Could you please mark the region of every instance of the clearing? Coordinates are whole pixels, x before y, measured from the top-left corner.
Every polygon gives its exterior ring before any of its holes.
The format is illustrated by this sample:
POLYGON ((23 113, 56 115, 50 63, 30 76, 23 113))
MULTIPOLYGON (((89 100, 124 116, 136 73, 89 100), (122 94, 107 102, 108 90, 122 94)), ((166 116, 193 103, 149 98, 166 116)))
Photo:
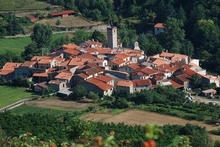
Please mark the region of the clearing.
MULTIPOLYGON (((126 111, 116 115, 114 115, 107 113, 90 113, 82 116, 81 118, 85 120, 99 121, 107 123, 111 122, 116 123, 123 123, 129 125, 141 125, 143 126, 147 124, 151 124, 164 125, 168 124, 173 125, 184 125, 188 123, 189 124, 197 125, 203 127, 205 127, 207 131, 220 128, 219 126, 205 124, 205 123, 201 121, 187 120, 172 116, 165 115, 152 112, 150 112, 139 110, 130 110, 126 111)), ((220 140, 220 136, 210 134, 211 138, 214 140, 220 140)))
POLYGON ((25 104, 28 106, 33 106, 37 107, 50 108, 60 110, 79 110, 87 108, 90 104, 88 103, 80 103, 69 100, 62 100, 58 98, 45 98, 47 99, 43 99, 34 101, 30 101, 25 104))
POLYGON ((29 98, 36 96, 36 95, 33 94, 25 91, 25 88, 17 87, 16 87, 0 86, 0 108, 1 108, 8 105, 13 103, 22 99, 29 98))
POLYGON ((42 23, 47 23, 45 24, 49 23, 52 27, 53 26, 60 28, 59 27, 67 28, 84 27, 94 26, 96 25, 103 24, 103 22, 100 22, 90 21, 82 17, 78 16, 75 16, 71 15, 73 16, 63 17, 58 17, 43 19, 37 22, 42 23), (56 25, 56 24, 59 19, 60 23, 59 25, 56 25))
POLYGON ((44 9, 50 6, 51 6, 51 5, 45 2, 41 2, 36 0, 0 0, 0 11, 7 11, 22 10, 29 10, 36 9, 34 10, 44 9))

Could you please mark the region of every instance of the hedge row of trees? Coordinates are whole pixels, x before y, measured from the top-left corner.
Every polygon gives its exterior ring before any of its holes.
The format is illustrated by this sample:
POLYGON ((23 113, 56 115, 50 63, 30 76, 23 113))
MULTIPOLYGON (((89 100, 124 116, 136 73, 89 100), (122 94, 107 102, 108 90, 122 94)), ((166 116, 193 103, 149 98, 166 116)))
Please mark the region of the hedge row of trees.
MULTIPOLYGON (((108 137, 109 132, 113 130, 115 131, 115 141, 119 144, 119 142, 125 140, 129 140, 131 146, 139 146, 144 139, 144 127, 138 126, 127 126, 123 124, 119 124, 107 123, 84 121, 76 118, 77 114, 61 114, 63 115, 36 114, 13 115, 9 113, 0 113, 0 120, 1 128, 3 129, 7 136, 17 136, 24 133, 28 132, 32 132, 32 134, 37 136, 41 140, 50 140, 54 141, 59 144, 63 142, 67 142, 77 140, 86 136, 88 137, 97 136, 103 136, 104 138, 108 137)), ((172 143, 175 137, 179 135, 189 136, 190 140, 192 146, 208 147, 211 146, 206 130, 197 126, 189 125, 184 126, 177 126, 166 125, 162 127, 164 134, 165 135, 161 136, 157 142, 158 147, 163 147, 167 146, 172 143)))

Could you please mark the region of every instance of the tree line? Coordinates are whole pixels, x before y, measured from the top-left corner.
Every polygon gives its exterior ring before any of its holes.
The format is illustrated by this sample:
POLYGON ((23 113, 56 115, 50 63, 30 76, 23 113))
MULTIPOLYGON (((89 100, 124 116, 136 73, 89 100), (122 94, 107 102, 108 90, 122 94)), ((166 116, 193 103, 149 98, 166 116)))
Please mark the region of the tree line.
MULTIPOLYGON (((0 113, 0 121, 1 129, 5 132, 7 136, 12 136, 10 137, 18 136, 27 132, 31 132, 35 136, 36 136, 41 140, 51 140, 57 144, 60 144, 64 142, 78 141, 83 138, 87 136, 87 138, 94 136, 103 136, 104 138, 108 137, 109 132, 115 131, 115 135, 114 135, 116 143, 120 145, 120 141, 127 140, 130 142, 130 146, 141 146, 141 142, 143 142, 144 138, 145 127, 139 126, 128 126, 121 123, 117 124, 86 121, 81 120, 76 117, 80 116, 75 113, 73 114, 58 114, 56 115, 35 113, 29 113, 21 115, 13 115, 9 113, 0 113)), ((169 146, 174 140, 178 136, 188 136, 190 140, 190 145, 194 146, 207 147, 211 146, 209 138, 205 128, 198 127, 193 125, 188 124, 184 126, 173 125, 175 126, 167 125, 163 126, 162 129, 164 133, 156 142, 158 147, 162 147, 169 146)))

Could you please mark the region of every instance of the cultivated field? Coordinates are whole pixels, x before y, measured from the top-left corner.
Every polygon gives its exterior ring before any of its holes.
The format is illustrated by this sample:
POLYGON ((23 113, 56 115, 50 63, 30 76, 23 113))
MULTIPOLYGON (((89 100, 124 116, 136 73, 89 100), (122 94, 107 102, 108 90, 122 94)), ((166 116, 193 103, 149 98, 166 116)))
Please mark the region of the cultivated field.
MULTIPOLYGON (((129 110, 116 115, 112 115, 107 113, 90 113, 82 116, 81 118, 85 120, 99 121, 109 123, 109 122, 118 123, 124 123, 130 125, 139 125, 154 124, 161 125, 161 126, 166 124, 175 125, 184 125, 188 123, 191 124, 197 125, 203 127, 204 127, 209 131, 211 130, 220 128, 220 127, 206 124, 204 122, 188 120, 183 119, 176 117, 165 115, 160 114, 156 113, 143 111, 139 110, 129 110)), ((220 136, 212 135, 210 134, 213 140, 220 140, 220 136)))
POLYGON ((79 16, 69 16, 67 17, 58 17, 45 19, 38 21, 41 23, 48 23, 52 26, 59 27, 63 27, 67 28, 74 27, 85 27, 97 25, 102 24, 102 22, 98 22, 90 21, 86 19, 79 16), (57 20, 61 21, 59 25, 56 25, 57 20))
POLYGON ((33 94, 25 91, 25 88, 16 87, 0 86, 0 108, 1 108, 8 105, 20 100, 26 98, 30 98, 34 96, 33 94))
POLYGON ((26 105, 31 106, 47 108, 49 108, 61 110, 79 110, 87 108, 90 104, 86 103, 79 103, 72 101, 68 101, 62 100, 58 98, 46 98, 48 99, 43 99, 34 101, 30 101, 26 103, 26 105))
POLYGON ((36 0, 0 0, 0 11, 6 10, 10 11, 10 10, 12 11, 17 10, 38 9, 44 9, 51 5, 45 2, 41 2, 36 0))

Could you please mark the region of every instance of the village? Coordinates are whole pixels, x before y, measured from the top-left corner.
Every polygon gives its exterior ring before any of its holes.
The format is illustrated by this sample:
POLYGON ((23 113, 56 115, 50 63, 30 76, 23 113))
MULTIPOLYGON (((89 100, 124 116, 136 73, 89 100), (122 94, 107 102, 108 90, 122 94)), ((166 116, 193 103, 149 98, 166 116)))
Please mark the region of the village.
MULTIPOLYGON (((158 86, 172 86, 176 88, 186 90, 191 88, 190 80, 197 75, 203 84, 210 84, 214 83, 216 87, 220 87, 220 77, 207 74, 205 69, 200 68, 199 59, 193 59, 186 55, 181 54, 171 53, 165 50, 159 54, 151 56, 146 55, 139 47, 138 42, 134 42, 134 48, 124 48, 123 43, 118 40, 117 35, 117 28, 110 25, 107 29, 107 46, 103 45, 103 43, 93 40, 89 40, 82 43, 79 46, 73 43, 69 44, 65 44, 46 55, 42 56, 35 56, 29 61, 22 63, 7 62, 0 71, 0 79, 8 80, 23 79, 28 79, 34 83, 34 92, 41 92, 45 89, 51 88, 57 95, 67 97, 73 92, 74 87, 79 86, 84 86, 87 92, 91 91, 96 93, 100 96, 111 95, 115 93, 125 92, 130 94, 132 93, 155 88, 158 86)), ((157 34, 165 30, 162 23, 159 23, 154 26, 155 32, 153 33, 157 34)), ((217 93, 215 89, 208 89, 208 90, 201 91, 206 95, 212 96, 217 93)))

